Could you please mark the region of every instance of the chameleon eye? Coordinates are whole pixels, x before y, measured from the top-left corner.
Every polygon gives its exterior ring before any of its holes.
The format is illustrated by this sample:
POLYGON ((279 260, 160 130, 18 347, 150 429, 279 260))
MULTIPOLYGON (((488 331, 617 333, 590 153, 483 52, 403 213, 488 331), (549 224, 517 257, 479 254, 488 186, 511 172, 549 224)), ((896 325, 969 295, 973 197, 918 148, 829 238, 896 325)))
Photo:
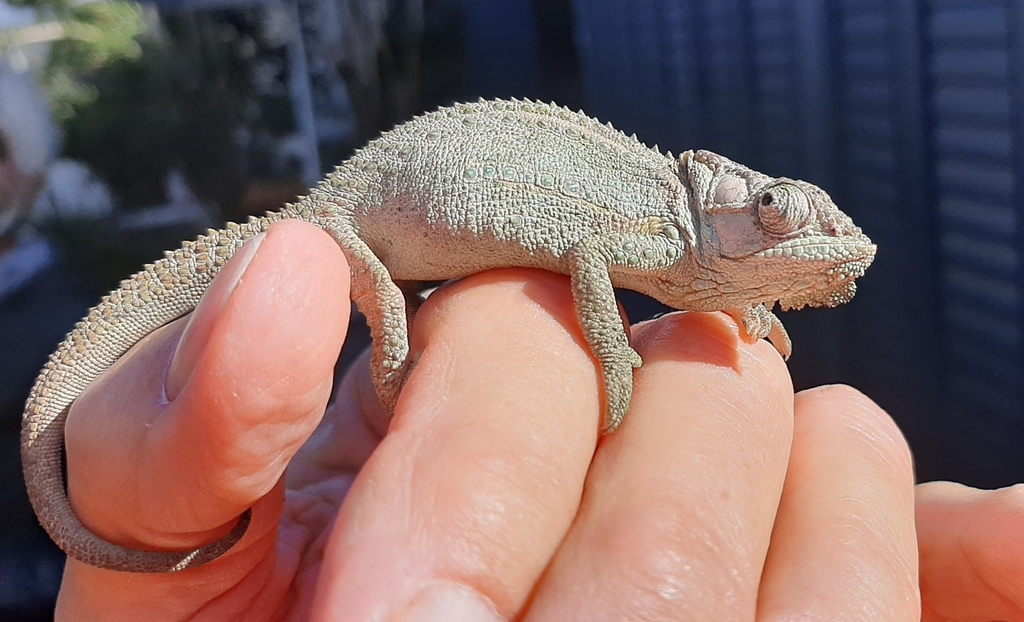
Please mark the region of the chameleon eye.
POLYGON ((804 226, 810 217, 810 207, 807 195, 797 187, 790 184, 781 184, 764 193, 758 204, 758 216, 764 229, 775 235, 787 235, 795 232, 804 226))

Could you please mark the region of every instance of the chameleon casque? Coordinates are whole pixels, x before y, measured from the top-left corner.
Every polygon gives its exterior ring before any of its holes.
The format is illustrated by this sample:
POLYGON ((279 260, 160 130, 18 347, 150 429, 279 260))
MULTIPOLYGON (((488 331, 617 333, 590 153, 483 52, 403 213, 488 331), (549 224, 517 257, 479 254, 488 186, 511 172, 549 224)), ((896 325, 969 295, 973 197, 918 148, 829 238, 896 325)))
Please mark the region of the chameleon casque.
POLYGON ((104 568, 135 572, 170 572, 207 563, 230 549, 246 532, 251 510, 224 539, 191 552, 140 551, 114 545, 89 532, 72 512, 64 487, 61 463, 68 408, 85 387, 149 332, 193 310, 221 267, 247 241, 281 219, 299 218, 322 227, 337 241, 351 265, 353 298, 367 319, 373 336, 372 376, 385 412, 392 412, 407 369, 408 328, 415 310, 412 282, 448 280, 497 267, 535 267, 569 275, 582 333, 600 365, 605 394, 604 431, 611 432, 620 425, 631 400, 634 368, 643 362, 630 346, 618 312, 613 285, 639 291, 677 310, 724 311, 735 317, 746 342, 767 337, 786 358, 791 352, 789 337, 771 309, 779 302, 783 309, 844 304, 855 294, 855 282, 872 262, 876 247, 821 189, 806 182, 768 177, 708 151, 688 151, 673 158, 579 112, 535 101, 482 101, 440 109, 409 121, 373 140, 293 205, 198 237, 126 280, 77 324, 43 369, 27 401, 21 436, 23 468, 30 499, 43 526, 64 551, 81 561, 104 568))

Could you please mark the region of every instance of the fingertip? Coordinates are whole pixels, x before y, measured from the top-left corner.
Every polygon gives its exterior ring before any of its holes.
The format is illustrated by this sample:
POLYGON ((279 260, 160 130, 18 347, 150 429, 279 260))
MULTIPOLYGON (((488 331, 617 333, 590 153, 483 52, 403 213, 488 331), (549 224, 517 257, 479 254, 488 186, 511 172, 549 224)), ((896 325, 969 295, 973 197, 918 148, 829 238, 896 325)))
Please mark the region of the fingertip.
POLYGON ((916 522, 920 545, 921 587, 926 606, 943 619, 1019 619, 1024 613, 1024 546, 1024 484, 993 490, 983 490, 952 482, 930 482, 916 486, 916 522))
POLYGON ((791 355, 792 345, 782 324, 776 319, 768 336, 760 339, 750 335, 742 327, 741 322, 727 312, 707 312, 684 311, 671 313, 633 326, 634 336, 638 339, 649 339, 654 346, 677 327, 687 329, 686 339, 681 340, 672 336, 671 341, 679 345, 673 346, 677 357, 731 367, 739 371, 742 357, 753 357, 744 364, 754 362, 765 369, 788 376, 788 368, 784 365, 791 355))
POLYGON ((877 405, 861 391, 849 385, 843 384, 833 384, 829 385, 823 385, 800 391, 797 395, 797 400, 811 400, 834 404, 843 403, 859 408, 878 409, 877 405))
POLYGON ((735 321, 723 312, 673 312, 653 320, 639 323, 633 326, 633 342, 646 363, 654 363, 662 360, 703 363, 716 367, 729 369, 737 375, 751 374, 767 390, 778 391, 788 401, 792 394, 792 384, 785 361, 780 357, 774 347, 765 340, 759 340, 749 344, 741 340, 735 321))
MULTIPOLYGON (((241 379, 256 390, 268 388, 267 381, 287 391, 297 386, 282 381, 286 378, 302 379, 295 371, 333 367, 347 329, 349 313, 349 270, 343 254, 330 236, 318 227, 298 220, 285 220, 275 224, 243 247, 246 254, 234 258, 215 281, 196 310, 202 330, 186 331, 179 349, 199 349, 199 355, 184 358, 195 368, 202 364, 204 377, 230 385, 241 379), (205 310, 209 312, 209 319, 201 318, 205 310), (228 277, 222 284, 221 276, 228 277), (239 372, 252 371, 254 375, 239 372)), ((207 381, 202 386, 218 392, 225 389, 207 381)))
POLYGON ((634 346, 643 351, 644 359, 649 362, 669 358, 679 360, 698 361, 721 366, 736 368, 739 364, 739 339, 723 314, 691 312, 674 312, 650 321, 638 324, 633 327, 634 346))
POLYGON ((322 413, 333 381, 333 369, 346 333, 350 314, 348 266, 338 246, 325 231, 302 221, 286 220, 272 226, 235 286, 208 334, 203 353, 195 364, 189 402, 203 406, 183 410, 204 415, 195 417, 194 423, 204 428, 215 424, 209 415, 211 405, 225 417, 219 424, 234 423, 223 429, 229 442, 238 443, 238 434, 246 434, 258 422, 281 422, 322 413))
MULTIPOLYGON (((244 244, 228 262, 214 280, 189 318, 167 372, 165 390, 167 398, 173 402, 187 382, 240 284, 254 281, 260 288, 279 282, 282 277, 294 279, 299 299, 309 298, 301 289, 305 287, 323 297, 321 309, 332 309, 340 306, 349 298, 349 272, 347 263, 336 242, 323 229, 299 220, 286 220, 276 223, 244 244)), ((348 313, 336 316, 340 322, 327 322, 318 327, 334 334, 341 328, 347 327, 348 313)), ((239 304, 249 311, 257 305, 265 307, 264 300, 252 301, 250 292, 246 292, 247 300, 239 304)), ((295 301, 276 296, 279 302, 287 304, 295 301)), ((280 309, 285 312, 294 310, 280 309)))
POLYGON ((795 424, 792 450, 761 585, 757 613, 766 620, 804 619, 816 614, 815 619, 859 619, 869 610, 872 619, 919 620, 918 561, 914 521, 913 474, 909 451, 898 429, 885 412, 859 391, 841 384, 799 392, 794 401, 795 424))
POLYGON ((807 419, 827 417, 834 418, 846 429, 866 438, 872 447, 887 454, 889 463, 904 471, 913 471, 913 458, 908 444, 902 432, 891 416, 865 394, 853 387, 843 384, 821 386, 798 392, 795 398, 795 416, 804 420, 804 425, 798 426, 798 433, 801 429, 812 427, 814 423, 808 423, 807 419))
POLYGON ((306 223, 282 221, 238 254, 211 291, 185 339, 183 320, 153 331, 124 355, 75 402, 75 413, 68 426, 69 491, 83 521, 109 540, 136 546, 184 549, 215 540, 220 525, 226 533, 244 510, 273 490, 290 456, 315 426, 329 395, 334 365, 348 321, 348 268, 336 243, 326 233, 306 223), (175 401, 166 400, 167 373, 178 357, 175 401))
POLYGON ((258 235, 248 242, 231 258, 203 296, 200 302, 191 314, 177 346, 166 376, 164 389, 168 399, 174 401, 190 377, 216 323, 219 319, 233 292, 267 236, 265 232, 258 235))
POLYGON ((200 305, 191 335, 186 335, 180 369, 183 375, 192 366, 167 413, 151 426, 152 448, 145 456, 145 479, 156 486, 141 495, 149 499, 169 492, 192 501, 184 511, 193 522, 218 524, 235 516, 274 487, 291 458, 316 427, 325 409, 333 381, 333 370, 346 333, 350 311, 348 267, 337 243, 324 231, 303 221, 285 220, 271 226, 261 241, 235 264, 237 273, 225 272, 226 284, 215 282, 208 294, 211 301, 205 311, 200 305), (190 456, 186 465, 181 456, 190 456))

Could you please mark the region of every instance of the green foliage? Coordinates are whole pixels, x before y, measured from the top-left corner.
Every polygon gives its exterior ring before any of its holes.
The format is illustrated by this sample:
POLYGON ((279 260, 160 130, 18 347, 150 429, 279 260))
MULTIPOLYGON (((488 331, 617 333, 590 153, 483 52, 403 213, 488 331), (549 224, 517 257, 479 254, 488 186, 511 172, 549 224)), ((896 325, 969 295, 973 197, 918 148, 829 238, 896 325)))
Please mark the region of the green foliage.
POLYGON ((22 33, 27 38, 51 37, 50 59, 40 78, 64 137, 64 155, 83 162, 109 183, 121 207, 129 209, 166 202, 164 182, 169 170, 182 169, 197 196, 218 206, 229 216, 240 206, 245 174, 274 179, 276 163, 273 154, 276 137, 294 132, 294 117, 287 88, 287 49, 278 41, 265 38, 262 9, 232 9, 180 13, 162 16, 159 28, 146 32, 146 23, 156 23, 155 13, 148 13, 137 4, 118 0, 84 3, 77 0, 15 0, 40 11, 42 28, 22 33))
MULTIPOLYGON (((66 121, 73 113, 74 107, 95 99, 95 89, 88 87, 87 78, 91 73, 118 59, 139 57, 141 50, 137 38, 146 31, 142 8, 134 2, 116 1, 81 3, 64 0, 13 0, 14 4, 36 8, 42 21, 60 27, 52 31, 53 38, 48 63, 41 76, 42 85, 50 100, 55 118, 58 122, 66 121)), ((32 27, 21 30, 30 36, 32 27)), ((11 39, 19 40, 16 31, 11 39)))
POLYGON ((127 2, 97 2, 72 6, 61 21, 64 26, 65 37, 53 43, 49 62, 42 76, 43 84, 49 95, 55 117, 59 122, 69 118, 73 105, 84 103, 95 97, 95 90, 83 84, 82 77, 116 60, 139 58, 142 50, 136 38, 145 32, 145 25, 139 5, 127 2))

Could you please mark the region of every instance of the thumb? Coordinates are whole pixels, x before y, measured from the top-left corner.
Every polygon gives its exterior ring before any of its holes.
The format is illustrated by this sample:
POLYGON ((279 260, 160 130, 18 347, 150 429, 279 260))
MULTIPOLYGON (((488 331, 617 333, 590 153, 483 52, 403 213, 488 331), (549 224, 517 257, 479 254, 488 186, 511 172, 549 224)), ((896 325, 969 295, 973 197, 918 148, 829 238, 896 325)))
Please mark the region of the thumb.
MULTIPOLYGON (((315 428, 329 396, 334 368, 348 322, 348 268, 337 245, 324 231, 300 221, 282 221, 246 245, 224 268, 187 322, 177 321, 147 336, 86 391, 76 403, 67 425, 69 489, 76 512, 84 524, 111 541, 138 548, 185 549, 205 544, 227 534, 240 513, 273 490, 291 457, 315 428)), ((279 499, 268 512, 254 508, 252 531, 274 529, 281 509, 279 499)))

